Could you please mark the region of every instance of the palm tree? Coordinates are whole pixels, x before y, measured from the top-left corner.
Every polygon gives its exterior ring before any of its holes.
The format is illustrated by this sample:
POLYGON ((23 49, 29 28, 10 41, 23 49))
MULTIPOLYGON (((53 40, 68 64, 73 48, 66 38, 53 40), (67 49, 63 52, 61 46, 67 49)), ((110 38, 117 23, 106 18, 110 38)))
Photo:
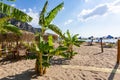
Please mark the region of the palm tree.
POLYGON ((63 2, 61 3, 53 9, 48 13, 46 12, 48 4, 48 1, 45 2, 47 3, 45 3, 43 8, 40 14, 39 19, 39 25, 41 26, 40 39, 38 44, 36 48, 37 52, 38 52, 38 56, 36 60, 36 71, 40 73, 40 75, 43 75, 44 70, 43 67, 43 55, 44 53, 43 48, 45 47, 41 47, 41 46, 46 44, 44 40, 43 42, 43 37, 45 33, 46 30, 49 29, 53 30, 53 31, 62 36, 62 31, 55 25, 50 23, 52 22, 52 21, 60 10, 62 9, 64 3, 63 2))

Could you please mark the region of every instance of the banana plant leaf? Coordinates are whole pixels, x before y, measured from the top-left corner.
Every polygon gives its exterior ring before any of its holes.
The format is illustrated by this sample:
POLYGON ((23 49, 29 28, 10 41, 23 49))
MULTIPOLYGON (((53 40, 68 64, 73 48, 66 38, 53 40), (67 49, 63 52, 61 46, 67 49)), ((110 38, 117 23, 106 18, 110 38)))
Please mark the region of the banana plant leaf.
POLYGON ((47 16, 45 17, 46 25, 47 27, 51 22, 54 18, 55 18, 57 14, 63 7, 64 3, 63 2, 61 3, 49 12, 47 16))
POLYGON ((40 14, 39 20, 39 24, 44 27, 45 27, 45 15, 48 4, 48 2, 47 0, 40 14))
POLYGON ((6 4, 2 2, 0 2, 0 13, 6 14, 6 15, 16 19, 19 20, 23 21, 24 22, 30 22, 32 19, 32 17, 31 17, 25 13, 18 9, 6 4))

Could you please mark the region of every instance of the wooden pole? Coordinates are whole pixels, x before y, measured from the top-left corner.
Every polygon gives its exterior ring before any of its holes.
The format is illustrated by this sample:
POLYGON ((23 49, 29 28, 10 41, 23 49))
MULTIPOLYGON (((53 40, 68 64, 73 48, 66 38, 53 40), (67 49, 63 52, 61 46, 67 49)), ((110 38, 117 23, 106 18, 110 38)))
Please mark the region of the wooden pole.
POLYGON ((102 38, 100 38, 101 44, 101 51, 103 54, 103 47, 102 38))
POLYGON ((117 52, 118 50, 117 55, 117 62, 119 65, 120 59, 120 40, 118 40, 118 47, 117 52))
POLYGON ((0 42, 0 58, 2 55, 2 47, 0 42))

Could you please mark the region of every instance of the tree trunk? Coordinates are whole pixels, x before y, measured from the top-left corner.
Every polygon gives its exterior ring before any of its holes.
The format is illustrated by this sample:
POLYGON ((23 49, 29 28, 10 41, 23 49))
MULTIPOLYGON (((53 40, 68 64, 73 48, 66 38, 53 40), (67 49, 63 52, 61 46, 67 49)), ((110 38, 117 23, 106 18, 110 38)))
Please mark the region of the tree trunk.
POLYGON ((38 75, 39 71, 38 59, 36 59, 35 68, 36 73, 37 73, 38 75))
POLYGON ((42 53, 39 53, 39 61, 40 65, 39 66, 39 71, 41 77, 43 75, 43 71, 42 60, 42 53))
POLYGON ((2 46, 0 42, 0 58, 2 55, 2 46))
POLYGON ((43 71, 43 74, 46 74, 46 68, 47 70, 46 66, 43 71))
POLYGON ((70 59, 73 58, 73 53, 72 55, 73 49, 72 50, 73 45, 71 44, 70 43, 68 50, 70 53, 70 59))

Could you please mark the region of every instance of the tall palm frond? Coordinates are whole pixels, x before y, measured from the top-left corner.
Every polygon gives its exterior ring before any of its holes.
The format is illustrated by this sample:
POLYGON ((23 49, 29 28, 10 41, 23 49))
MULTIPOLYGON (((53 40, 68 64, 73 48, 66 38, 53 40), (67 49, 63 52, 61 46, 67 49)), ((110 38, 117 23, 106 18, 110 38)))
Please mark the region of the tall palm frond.
POLYGON ((6 14, 6 15, 16 19, 19 20, 23 21, 24 22, 30 22, 32 19, 30 16, 18 9, 4 3, 0 2, 0 13, 2 13, 6 14))
POLYGON ((52 20, 56 17, 57 13, 63 8, 64 3, 63 2, 57 6, 49 12, 47 16, 45 17, 46 25, 46 26, 50 24, 52 20))

